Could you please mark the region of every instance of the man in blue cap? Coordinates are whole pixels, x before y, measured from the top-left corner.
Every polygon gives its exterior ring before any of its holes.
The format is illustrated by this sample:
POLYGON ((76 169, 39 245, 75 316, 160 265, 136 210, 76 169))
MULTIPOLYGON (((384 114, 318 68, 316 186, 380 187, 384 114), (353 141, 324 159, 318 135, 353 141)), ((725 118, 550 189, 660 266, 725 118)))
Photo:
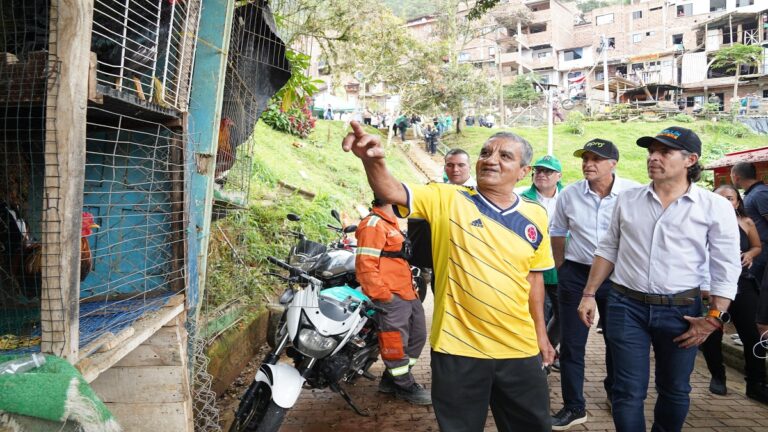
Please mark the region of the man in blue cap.
MULTIPOLYGON (((556 200, 560 191, 563 187, 561 182, 562 174, 562 167, 560 162, 555 156, 547 155, 537 160, 533 165, 532 179, 533 185, 521 194, 522 196, 539 202, 547 211, 550 221, 554 213, 556 200)), ((552 311, 552 316, 547 323, 547 334, 553 347, 557 349, 560 339, 559 309, 557 291, 557 269, 550 269, 543 273, 546 294, 551 303, 552 311)), ((555 360, 552 367, 559 370, 559 361, 555 360)))

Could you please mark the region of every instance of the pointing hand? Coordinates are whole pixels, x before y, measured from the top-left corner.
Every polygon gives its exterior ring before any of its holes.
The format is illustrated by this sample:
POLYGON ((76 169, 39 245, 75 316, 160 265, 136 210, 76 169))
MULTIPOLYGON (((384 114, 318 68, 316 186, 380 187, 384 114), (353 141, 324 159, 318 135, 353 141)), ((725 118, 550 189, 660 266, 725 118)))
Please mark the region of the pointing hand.
POLYGON ((350 151, 363 161, 372 161, 378 159, 383 159, 385 154, 379 137, 375 135, 371 135, 366 133, 361 125, 356 121, 349 122, 353 130, 342 140, 342 149, 348 152, 350 151))

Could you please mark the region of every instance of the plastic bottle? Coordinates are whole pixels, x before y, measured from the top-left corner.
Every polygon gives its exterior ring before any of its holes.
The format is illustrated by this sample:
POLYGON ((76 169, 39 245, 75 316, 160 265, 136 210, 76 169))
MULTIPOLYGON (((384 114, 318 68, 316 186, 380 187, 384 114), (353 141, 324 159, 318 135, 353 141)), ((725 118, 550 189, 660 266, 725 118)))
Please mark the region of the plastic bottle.
POLYGON ((46 362, 45 356, 39 353, 35 353, 29 356, 26 356, 2 363, 0 363, 0 375, 9 374, 23 373, 41 366, 46 362))

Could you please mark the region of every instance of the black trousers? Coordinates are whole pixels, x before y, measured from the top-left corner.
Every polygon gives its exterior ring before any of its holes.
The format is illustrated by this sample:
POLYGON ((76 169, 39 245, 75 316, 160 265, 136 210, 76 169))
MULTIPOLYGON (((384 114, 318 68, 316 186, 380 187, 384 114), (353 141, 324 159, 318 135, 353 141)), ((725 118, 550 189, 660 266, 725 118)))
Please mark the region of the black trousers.
POLYGON ((552 315, 547 324, 547 334, 552 346, 556 349, 560 341, 560 322, 559 318, 560 314, 559 310, 558 289, 558 284, 545 284, 545 291, 550 300, 551 304, 552 315))
MULTIPOLYGON (((740 278, 736 297, 729 308, 733 323, 743 344, 743 354, 745 362, 745 380, 750 383, 765 383, 766 375, 765 359, 754 356, 753 347, 759 342, 759 335, 755 323, 755 319, 759 297, 756 279, 740 278)), ((711 334, 700 347, 712 376, 721 379, 725 379, 725 372, 721 347, 723 334, 720 329, 711 334)), ((754 351, 760 356, 765 357, 765 348, 758 348, 754 351)))
POLYGON ((433 408, 441 431, 450 432, 478 432, 484 429, 490 404, 497 430, 501 432, 551 432, 551 421, 549 409, 549 392, 546 375, 539 356, 517 359, 480 359, 446 354, 432 351, 431 356, 433 408))

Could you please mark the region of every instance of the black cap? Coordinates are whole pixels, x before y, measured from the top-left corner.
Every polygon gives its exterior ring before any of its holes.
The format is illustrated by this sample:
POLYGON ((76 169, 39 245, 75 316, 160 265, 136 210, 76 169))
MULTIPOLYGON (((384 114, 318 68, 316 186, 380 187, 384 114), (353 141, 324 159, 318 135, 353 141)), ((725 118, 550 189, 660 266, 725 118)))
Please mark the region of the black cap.
POLYGON ((654 137, 647 136, 637 139, 637 145, 641 147, 647 148, 656 141, 671 148, 683 150, 701 155, 701 140, 692 130, 676 126, 672 126, 663 130, 654 137))
POLYGON ((591 152, 603 158, 608 159, 619 160, 619 152, 617 147, 610 141, 598 138, 595 138, 586 143, 583 148, 575 151, 573 155, 580 158, 585 152, 591 152))

